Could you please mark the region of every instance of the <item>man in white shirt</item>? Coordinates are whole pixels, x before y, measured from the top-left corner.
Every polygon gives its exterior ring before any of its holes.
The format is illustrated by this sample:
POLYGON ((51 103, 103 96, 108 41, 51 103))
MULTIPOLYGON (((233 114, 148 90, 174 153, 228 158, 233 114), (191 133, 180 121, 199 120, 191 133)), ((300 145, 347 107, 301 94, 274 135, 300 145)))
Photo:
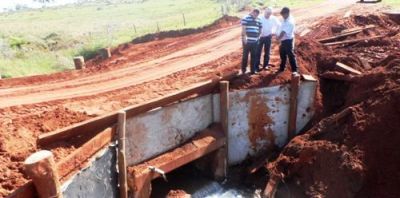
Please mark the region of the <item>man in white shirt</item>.
POLYGON ((259 66, 262 53, 262 49, 264 48, 263 70, 264 69, 268 69, 270 58, 272 38, 277 32, 280 27, 280 23, 277 17, 273 16, 272 13, 272 9, 273 8, 270 7, 266 8, 263 16, 259 17, 262 25, 262 30, 258 48, 257 52, 257 61, 256 66, 258 67, 259 66))
POLYGON ((298 70, 296 59, 294 52, 294 42, 295 24, 293 19, 290 15, 290 11, 289 8, 285 7, 281 10, 281 14, 284 20, 283 21, 281 25, 281 26, 278 39, 281 41, 280 50, 280 55, 281 61, 280 68, 277 73, 285 71, 285 65, 286 67, 287 58, 289 58, 290 66, 291 64, 291 69, 293 73, 297 73, 297 68, 298 70))

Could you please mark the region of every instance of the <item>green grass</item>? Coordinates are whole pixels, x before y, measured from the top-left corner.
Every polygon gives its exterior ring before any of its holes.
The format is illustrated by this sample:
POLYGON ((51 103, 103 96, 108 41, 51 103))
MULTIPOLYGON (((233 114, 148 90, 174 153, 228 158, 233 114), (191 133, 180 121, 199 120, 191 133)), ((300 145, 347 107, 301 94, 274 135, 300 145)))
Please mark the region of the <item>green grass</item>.
POLYGON ((43 74, 55 72, 73 68, 72 57, 76 55, 92 56, 98 49, 109 46, 113 47, 131 40, 136 37, 157 31, 157 23, 161 31, 200 27, 211 23, 221 16, 221 4, 214 0, 149 0, 142 2, 132 2, 113 4, 103 2, 87 3, 57 8, 37 10, 30 10, 0 15, 0 73, 4 76, 16 77, 30 75, 43 74), (183 23, 182 12, 186 16, 186 27, 183 23))
POLYGON ((398 10, 400 10, 400 0, 383 0, 382 3, 386 5, 390 6, 398 10))

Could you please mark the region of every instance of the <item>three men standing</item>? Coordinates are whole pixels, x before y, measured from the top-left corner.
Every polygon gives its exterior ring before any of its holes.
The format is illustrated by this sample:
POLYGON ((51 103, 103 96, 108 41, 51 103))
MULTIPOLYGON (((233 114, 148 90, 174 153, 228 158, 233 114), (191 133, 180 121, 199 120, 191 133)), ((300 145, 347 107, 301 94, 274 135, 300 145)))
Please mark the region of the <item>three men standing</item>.
POLYGON ((294 52, 294 38, 295 26, 293 18, 291 17, 289 8, 285 7, 282 9, 281 14, 284 20, 281 24, 276 17, 272 15, 272 8, 268 7, 265 11, 264 16, 258 17, 260 11, 256 9, 251 12, 250 14, 243 18, 241 22, 242 26, 243 57, 242 60, 242 73, 246 72, 249 52, 251 55, 250 68, 251 74, 258 73, 262 51, 264 47, 264 57, 262 67, 267 70, 270 58, 272 38, 274 34, 281 43, 279 50, 281 61, 280 67, 277 73, 284 71, 288 57, 293 73, 297 73, 297 64, 294 52))

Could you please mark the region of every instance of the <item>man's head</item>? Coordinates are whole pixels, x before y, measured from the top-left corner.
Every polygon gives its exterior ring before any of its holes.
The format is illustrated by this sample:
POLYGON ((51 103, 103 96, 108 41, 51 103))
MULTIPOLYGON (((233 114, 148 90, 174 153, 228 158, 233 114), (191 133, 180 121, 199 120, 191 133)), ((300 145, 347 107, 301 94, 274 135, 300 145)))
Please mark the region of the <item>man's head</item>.
POLYGON ((253 18, 257 18, 260 13, 261 12, 257 9, 254 9, 250 14, 253 18))
POLYGON ((272 14, 272 7, 267 7, 264 12, 265 19, 266 17, 268 19, 272 14))
POLYGON ((284 7, 284 9, 283 7, 280 13, 283 18, 286 19, 289 17, 290 13, 290 9, 288 7, 284 7))

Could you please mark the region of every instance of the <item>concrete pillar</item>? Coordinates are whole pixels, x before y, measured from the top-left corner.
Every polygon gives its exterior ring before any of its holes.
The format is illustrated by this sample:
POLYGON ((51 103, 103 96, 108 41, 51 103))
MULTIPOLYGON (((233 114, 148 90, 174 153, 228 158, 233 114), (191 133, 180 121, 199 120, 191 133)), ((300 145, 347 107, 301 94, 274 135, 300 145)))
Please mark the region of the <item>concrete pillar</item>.
POLYGON ((74 57, 74 59, 75 69, 78 70, 85 68, 85 61, 83 56, 76 56, 78 57, 74 57))
POLYGON ((111 58, 111 49, 109 48, 104 48, 102 49, 101 50, 101 56, 105 59, 111 58))

